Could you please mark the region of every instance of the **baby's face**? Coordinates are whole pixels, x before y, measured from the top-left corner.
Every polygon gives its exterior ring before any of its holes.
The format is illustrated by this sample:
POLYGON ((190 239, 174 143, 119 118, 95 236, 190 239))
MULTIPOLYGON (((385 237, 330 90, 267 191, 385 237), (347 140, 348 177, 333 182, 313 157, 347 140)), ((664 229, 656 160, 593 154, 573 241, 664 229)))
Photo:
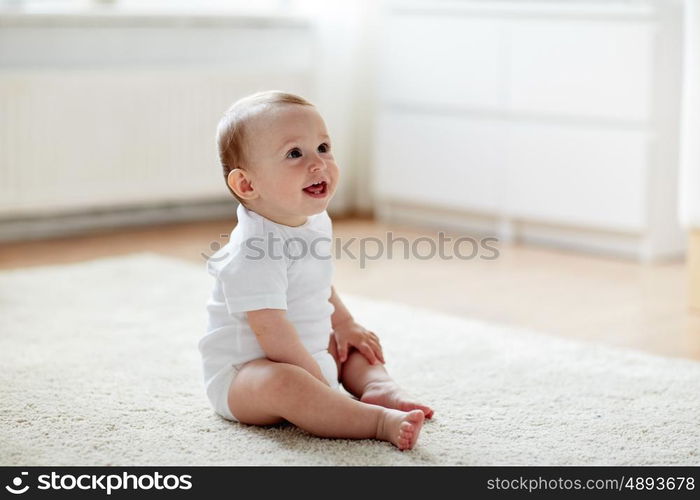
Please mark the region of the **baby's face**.
POLYGON ((252 197, 247 202, 253 210, 276 222, 291 226, 302 225, 308 216, 319 213, 325 210, 336 189, 339 176, 339 170, 332 155, 330 139, 323 120, 314 107, 290 104, 277 106, 262 112, 252 120, 247 131, 246 156, 248 166, 247 171, 252 197))

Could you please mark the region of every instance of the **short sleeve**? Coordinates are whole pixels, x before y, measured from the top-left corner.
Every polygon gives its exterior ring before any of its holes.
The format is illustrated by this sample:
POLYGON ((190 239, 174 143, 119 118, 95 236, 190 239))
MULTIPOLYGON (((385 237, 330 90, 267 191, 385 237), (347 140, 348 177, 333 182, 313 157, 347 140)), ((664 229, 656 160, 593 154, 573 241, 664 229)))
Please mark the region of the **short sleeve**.
POLYGON ((287 288, 288 284, 287 269, 287 261, 282 251, 271 251, 262 238, 251 238, 243 242, 236 253, 222 270, 219 276, 225 301, 229 314, 262 309, 287 309, 287 288))

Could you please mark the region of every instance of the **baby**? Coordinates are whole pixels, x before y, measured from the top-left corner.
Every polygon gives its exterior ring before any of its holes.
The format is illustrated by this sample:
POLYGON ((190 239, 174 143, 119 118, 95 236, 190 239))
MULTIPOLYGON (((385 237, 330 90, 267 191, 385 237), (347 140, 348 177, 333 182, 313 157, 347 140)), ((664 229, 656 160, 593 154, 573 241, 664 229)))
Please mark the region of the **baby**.
POLYGON ((389 441, 402 450, 414 448, 424 420, 433 416, 433 410, 406 395, 386 372, 380 338, 357 323, 332 287, 333 263, 331 257, 332 224, 326 209, 339 183, 339 169, 332 155, 331 142, 323 120, 314 106, 302 97, 277 91, 259 92, 235 102, 221 120, 217 130, 219 154, 228 188, 239 201, 236 226, 228 243, 207 260, 207 270, 216 280, 207 308, 209 315, 208 330, 197 346, 202 356, 206 393, 215 411, 227 420, 262 426, 288 421, 317 436, 354 439, 371 438, 389 441), (339 390, 339 383, 357 400, 339 390))

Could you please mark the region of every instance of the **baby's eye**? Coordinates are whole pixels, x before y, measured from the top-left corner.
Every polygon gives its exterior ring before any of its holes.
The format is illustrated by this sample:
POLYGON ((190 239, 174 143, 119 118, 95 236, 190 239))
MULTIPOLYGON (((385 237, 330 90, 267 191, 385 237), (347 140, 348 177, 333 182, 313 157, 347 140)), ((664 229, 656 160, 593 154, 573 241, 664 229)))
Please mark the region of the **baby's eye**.
POLYGON ((297 158, 301 157, 301 151, 299 148, 295 148, 291 150, 290 150, 287 155, 287 158, 297 158))
POLYGON ((330 145, 326 143, 322 143, 318 148, 318 151, 322 153, 326 153, 329 152, 330 148, 330 145))

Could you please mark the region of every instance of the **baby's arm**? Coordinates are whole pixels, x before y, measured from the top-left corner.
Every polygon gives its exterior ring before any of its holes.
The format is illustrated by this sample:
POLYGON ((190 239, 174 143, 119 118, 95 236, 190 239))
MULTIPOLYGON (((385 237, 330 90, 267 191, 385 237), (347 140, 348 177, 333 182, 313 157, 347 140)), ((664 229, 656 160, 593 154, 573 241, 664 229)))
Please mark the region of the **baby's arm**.
POLYGON ((263 309, 247 312, 248 321, 268 359, 277 362, 289 363, 303 368, 320 381, 328 385, 317 362, 303 345, 293 325, 286 317, 286 311, 279 309, 263 309))
POLYGON ((350 347, 354 347, 365 356, 366 359, 372 364, 385 362, 379 339, 375 334, 357 323, 332 286, 329 300, 334 307, 334 312, 331 317, 333 332, 337 347, 339 361, 342 363, 346 361, 348 356, 350 347))
POLYGON ((353 317, 336 292, 334 286, 331 286, 331 296, 329 300, 334 307, 334 311, 331 317, 332 327, 335 329, 339 325, 347 321, 353 320, 353 317))

